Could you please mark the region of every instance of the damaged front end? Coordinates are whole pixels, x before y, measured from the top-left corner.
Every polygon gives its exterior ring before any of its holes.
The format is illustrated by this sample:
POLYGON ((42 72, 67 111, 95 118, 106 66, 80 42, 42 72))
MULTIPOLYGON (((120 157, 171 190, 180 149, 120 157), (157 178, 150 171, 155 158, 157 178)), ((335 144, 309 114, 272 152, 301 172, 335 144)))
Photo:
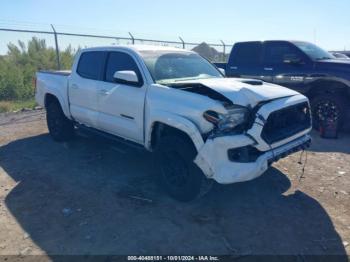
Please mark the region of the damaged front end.
MULTIPOLYGON (((201 119, 210 124, 212 128, 208 128, 202 135, 204 144, 198 149, 198 153, 194 161, 206 176, 222 184, 227 184, 252 180, 265 172, 272 163, 290 154, 308 147, 311 140, 308 134, 311 130, 311 117, 308 99, 302 95, 281 87, 271 86, 260 81, 258 85, 242 82, 236 85, 235 81, 228 79, 220 80, 210 79, 195 83, 189 81, 169 84, 168 86, 182 91, 194 93, 211 98, 221 106, 210 106, 201 114, 201 119)), ((204 125, 196 118, 197 126, 204 125)))
POLYGON ((197 94, 205 96, 210 98, 220 103, 225 109, 226 113, 219 112, 212 110, 205 111, 202 116, 206 120, 213 125, 213 129, 208 133, 204 135, 205 139, 216 136, 241 133, 247 130, 251 123, 253 110, 247 107, 235 104, 229 99, 220 93, 200 83, 176 83, 168 84, 167 86, 180 90, 197 94))
POLYGON ((308 134, 311 129, 311 121, 308 102, 304 96, 300 95, 292 97, 278 99, 261 104, 252 109, 250 109, 238 106, 234 106, 228 109, 228 114, 224 116, 211 111, 206 111, 202 116, 216 127, 208 134, 204 145, 199 151, 197 156, 194 162, 200 167, 207 177, 215 180, 219 183, 226 184, 251 180, 259 176, 265 172, 272 163, 290 154, 308 148, 311 142, 311 139, 308 134), (266 132, 268 132, 279 139, 274 140, 267 139, 266 132), (279 118, 280 125, 276 124, 279 118))

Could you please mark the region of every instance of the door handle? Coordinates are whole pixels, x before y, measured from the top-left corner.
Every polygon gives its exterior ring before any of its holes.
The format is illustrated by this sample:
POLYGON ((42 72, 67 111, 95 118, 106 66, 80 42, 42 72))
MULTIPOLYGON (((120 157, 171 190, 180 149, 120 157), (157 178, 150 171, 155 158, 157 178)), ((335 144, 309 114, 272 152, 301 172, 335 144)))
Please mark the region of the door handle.
POLYGON ((230 69, 235 70, 239 69, 238 68, 237 66, 231 66, 230 69))
POLYGON ((265 67, 264 70, 267 71, 273 71, 273 68, 269 67, 265 67))
POLYGON ((79 88, 78 85, 74 84, 72 84, 71 87, 73 89, 78 89, 79 88))
POLYGON ((128 115, 122 114, 119 115, 121 116, 128 119, 134 120, 134 117, 128 115))
POLYGON ((100 95, 108 95, 109 94, 108 90, 104 89, 103 89, 99 91, 100 95))

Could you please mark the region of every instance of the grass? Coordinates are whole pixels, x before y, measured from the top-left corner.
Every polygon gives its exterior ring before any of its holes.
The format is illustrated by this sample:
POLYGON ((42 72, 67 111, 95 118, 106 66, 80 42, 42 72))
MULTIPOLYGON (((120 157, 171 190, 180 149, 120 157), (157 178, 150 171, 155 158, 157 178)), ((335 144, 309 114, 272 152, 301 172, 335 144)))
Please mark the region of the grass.
POLYGON ((27 108, 32 109, 37 105, 34 99, 34 98, 26 100, 7 101, 0 101, 0 113, 9 112, 20 110, 23 108, 27 108))

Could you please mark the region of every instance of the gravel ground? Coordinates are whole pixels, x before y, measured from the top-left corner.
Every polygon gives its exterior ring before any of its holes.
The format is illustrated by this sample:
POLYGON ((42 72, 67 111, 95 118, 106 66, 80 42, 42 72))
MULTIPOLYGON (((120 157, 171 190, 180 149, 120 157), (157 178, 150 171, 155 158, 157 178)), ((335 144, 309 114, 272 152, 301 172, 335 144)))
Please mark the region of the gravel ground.
POLYGON ((12 255, 43 254, 49 256, 67 254, 214 254, 228 254, 239 257, 250 254, 283 254, 292 255, 327 254, 350 255, 350 134, 344 134, 337 140, 322 140, 314 133, 313 147, 308 151, 304 175, 302 171, 306 158, 304 154, 300 165, 300 152, 288 157, 275 164, 262 176, 254 181, 224 186, 216 184, 210 193, 197 201, 185 204, 176 202, 165 195, 153 183, 154 176, 150 154, 98 139, 80 137, 73 142, 60 144, 52 141, 47 132, 44 111, 37 110, 28 112, 5 114, 0 115, 0 255, 12 255))

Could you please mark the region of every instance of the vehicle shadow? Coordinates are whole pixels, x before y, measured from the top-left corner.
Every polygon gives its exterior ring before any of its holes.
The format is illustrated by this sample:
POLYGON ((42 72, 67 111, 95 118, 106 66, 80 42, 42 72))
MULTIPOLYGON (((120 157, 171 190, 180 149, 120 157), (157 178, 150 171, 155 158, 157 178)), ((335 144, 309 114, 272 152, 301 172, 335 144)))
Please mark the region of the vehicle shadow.
POLYGON ((153 254, 227 254, 238 256, 253 254, 288 255, 322 255, 327 254, 346 255, 341 239, 337 233, 328 214, 316 200, 301 191, 297 191, 288 195, 282 194, 291 187, 288 177, 276 169, 272 168, 260 178, 250 182, 226 186, 216 185, 208 195, 191 203, 179 203, 165 196, 153 183, 154 173, 150 154, 121 146, 115 146, 99 140, 80 138, 69 144, 53 143, 48 135, 41 135, 12 142, 0 148, 0 165, 8 176, 18 182, 5 199, 6 205, 12 215, 35 243, 55 261, 55 255, 76 254, 80 255, 153 254))
POLYGON ((321 138, 318 132, 314 130, 313 130, 311 134, 312 136, 312 144, 309 150, 313 152, 334 152, 350 154, 350 132, 344 132, 340 133, 337 139, 329 139, 321 138))

